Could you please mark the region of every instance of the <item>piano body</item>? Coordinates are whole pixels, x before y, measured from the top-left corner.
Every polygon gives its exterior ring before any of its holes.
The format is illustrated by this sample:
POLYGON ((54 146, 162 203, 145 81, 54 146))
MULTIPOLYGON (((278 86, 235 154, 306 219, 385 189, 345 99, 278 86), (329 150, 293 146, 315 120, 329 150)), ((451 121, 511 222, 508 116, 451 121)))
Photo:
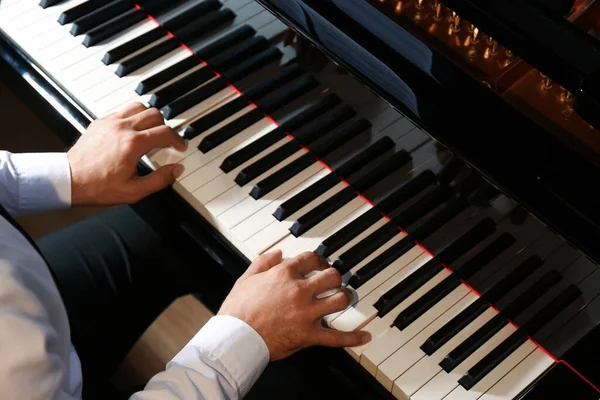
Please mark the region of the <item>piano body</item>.
POLYGON ((600 77, 598 1, 592 0, 445 0, 138 0, 1 0, 0 5, 0 46, 3 79, 71 143, 91 121, 135 100, 161 109, 167 122, 190 141, 186 153, 163 149, 145 157, 139 167, 146 171, 171 162, 182 162, 186 171, 166 196, 165 212, 233 277, 237 277, 258 254, 280 247, 287 257, 312 250, 327 257, 357 295, 357 301, 350 309, 324 319, 333 330, 368 329, 374 340, 365 347, 342 349, 309 349, 291 357, 301 379, 332 388, 335 398, 440 400, 444 399, 598 399, 600 343, 600 219, 592 188, 599 180, 600 77))

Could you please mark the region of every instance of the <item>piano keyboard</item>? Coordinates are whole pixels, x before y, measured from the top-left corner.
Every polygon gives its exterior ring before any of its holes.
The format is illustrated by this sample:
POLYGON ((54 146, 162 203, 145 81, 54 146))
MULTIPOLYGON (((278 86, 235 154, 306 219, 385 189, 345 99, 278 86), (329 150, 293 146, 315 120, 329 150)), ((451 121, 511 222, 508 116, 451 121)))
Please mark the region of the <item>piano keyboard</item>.
POLYGON ((597 308, 600 276, 596 266, 497 191, 408 120, 348 77, 340 77, 331 63, 319 72, 307 74, 296 48, 285 43, 286 26, 252 0, 148 0, 144 1, 44 0, 3 0, 0 4, 0 29, 35 61, 92 118, 100 118, 136 100, 161 109, 166 122, 189 140, 186 152, 164 149, 149 155, 152 168, 179 162, 186 169, 173 188, 250 260, 267 251, 281 248, 286 258, 312 250, 328 258, 343 276, 344 285, 355 292, 355 303, 346 310, 326 317, 324 322, 334 330, 369 330, 373 339, 369 344, 345 350, 396 398, 417 400, 460 399, 514 399, 545 373, 568 346, 570 324, 582 324, 576 313, 597 308))

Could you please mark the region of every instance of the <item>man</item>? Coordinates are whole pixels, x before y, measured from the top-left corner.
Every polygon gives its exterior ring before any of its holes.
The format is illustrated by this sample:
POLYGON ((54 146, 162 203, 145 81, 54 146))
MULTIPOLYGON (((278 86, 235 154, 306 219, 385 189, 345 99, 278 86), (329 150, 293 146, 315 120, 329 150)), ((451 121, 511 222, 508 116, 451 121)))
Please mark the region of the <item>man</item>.
MULTIPOLYGON (((91 124, 86 134, 65 154, 12 154, 0 152, 0 253, 0 399, 43 399, 114 398, 107 390, 110 377, 139 336, 167 305, 177 297, 193 291, 210 290, 214 282, 204 279, 203 272, 211 270, 209 256, 184 251, 186 238, 163 234, 158 228, 169 225, 169 209, 158 213, 152 198, 142 199, 169 186, 182 171, 179 165, 165 166, 144 177, 136 176, 136 165, 141 157, 156 148, 172 147, 182 152, 187 144, 164 121, 160 112, 137 103, 91 124), (35 243, 24 234, 9 214, 15 215, 71 206, 132 204, 138 209, 120 207, 62 230, 35 243)), ((143 390, 130 397, 136 399, 238 399, 247 394, 270 361, 280 360, 303 348, 315 345, 338 347, 359 345, 369 339, 367 334, 359 332, 345 333, 326 329, 319 324, 322 316, 347 308, 349 301, 348 293, 342 291, 325 298, 317 295, 341 287, 341 277, 323 259, 310 252, 284 261, 280 252, 273 252, 257 258, 234 286, 219 312, 143 390)))

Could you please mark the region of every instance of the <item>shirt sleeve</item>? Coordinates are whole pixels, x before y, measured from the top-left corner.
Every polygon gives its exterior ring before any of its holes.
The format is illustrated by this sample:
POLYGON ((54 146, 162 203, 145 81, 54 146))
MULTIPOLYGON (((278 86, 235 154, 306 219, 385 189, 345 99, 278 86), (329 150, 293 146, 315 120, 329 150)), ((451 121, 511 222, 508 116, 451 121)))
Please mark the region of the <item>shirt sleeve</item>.
POLYGON ((247 394, 268 364, 270 356, 267 346, 261 336, 251 327, 237 318, 229 316, 215 316, 200 331, 167 365, 166 370, 152 378, 143 391, 132 396, 131 400, 209 400, 241 399, 247 394))
POLYGON ((56 209, 68 208, 71 204, 71 176, 67 153, 38 153, 14 154, 4 151, 0 151, 0 186, 4 190, 0 190, 0 202, 12 215, 21 215, 56 209))

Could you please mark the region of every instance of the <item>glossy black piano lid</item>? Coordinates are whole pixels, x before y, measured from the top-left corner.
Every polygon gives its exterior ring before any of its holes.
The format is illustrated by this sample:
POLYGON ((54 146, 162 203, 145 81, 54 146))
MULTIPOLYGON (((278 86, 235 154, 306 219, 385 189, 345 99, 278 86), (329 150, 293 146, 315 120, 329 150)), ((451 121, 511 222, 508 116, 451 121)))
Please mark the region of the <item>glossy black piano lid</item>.
POLYGON ((483 173, 491 181, 595 260, 600 260, 600 217, 593 187, 600 177, 600 172, 592 157, 574 150, 506 103, 446 58, 435 51, 418 38, 388 18, 365 0, 257 0, 335 61, 435 138, 483 173))

